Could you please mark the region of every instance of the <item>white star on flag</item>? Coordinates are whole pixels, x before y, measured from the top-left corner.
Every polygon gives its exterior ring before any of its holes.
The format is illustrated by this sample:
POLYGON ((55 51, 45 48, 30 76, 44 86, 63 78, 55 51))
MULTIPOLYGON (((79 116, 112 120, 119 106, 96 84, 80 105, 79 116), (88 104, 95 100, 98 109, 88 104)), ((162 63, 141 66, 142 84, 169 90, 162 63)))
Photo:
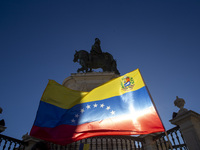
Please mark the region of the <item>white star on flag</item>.
POLYGON ((86 108, 89 109, 91 108, 90 105, 87 105, 86 108))
POLYGON ((96 102, 93 106, 94 106, 95 109, 97 106, 96 102))
POLYGON ((111 110, 113 111, 109 112, 113 115, 115 114, 115 111, 111 110))
POLYGON ((106 106, 108 107, 105 109, 109 110, 110 108, 110 106, 106 106))
POLYGON ((73 119, 70 121, 74 123, 76 121, 73 119))
POLYGON ((100 107, 102 108, 106 105, 103 104, 101 104, 100 107))
POLYGON ((79 116, 80 115, 76 114, 75 117, 78 118, 79 116))
POLYGON ((84 111, 84 109, 80 109, 82 110, 79 112, 83 113, 84 111))

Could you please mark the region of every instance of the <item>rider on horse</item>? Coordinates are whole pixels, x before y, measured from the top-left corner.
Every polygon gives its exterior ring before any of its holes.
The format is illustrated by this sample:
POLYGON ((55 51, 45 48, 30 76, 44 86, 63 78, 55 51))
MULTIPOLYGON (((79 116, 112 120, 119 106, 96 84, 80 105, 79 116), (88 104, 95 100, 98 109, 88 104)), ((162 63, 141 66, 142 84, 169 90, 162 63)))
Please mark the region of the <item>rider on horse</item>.
POLYGON ((103 53, 101 49, 100 43, 101 43, 99 39, 97 38, 95 38, 95 42, 93 46, 92 44, 92 47, 90 51, 90 60, 93 61, 93 58, 96 57, 101 57, 103 53))

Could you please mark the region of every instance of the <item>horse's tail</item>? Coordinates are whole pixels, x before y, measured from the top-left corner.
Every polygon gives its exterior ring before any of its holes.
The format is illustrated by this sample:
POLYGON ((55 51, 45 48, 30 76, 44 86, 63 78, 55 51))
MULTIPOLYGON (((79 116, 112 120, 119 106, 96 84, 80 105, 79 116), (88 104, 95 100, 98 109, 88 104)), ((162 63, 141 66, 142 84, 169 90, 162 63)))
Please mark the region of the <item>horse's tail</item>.
POLYGON ((117 68, 117 64, 115 59, 113 59, 111 66, 112 64, 112 71, 116 72, 114 73, 119 75, 120 75, 120 74, 117 68))

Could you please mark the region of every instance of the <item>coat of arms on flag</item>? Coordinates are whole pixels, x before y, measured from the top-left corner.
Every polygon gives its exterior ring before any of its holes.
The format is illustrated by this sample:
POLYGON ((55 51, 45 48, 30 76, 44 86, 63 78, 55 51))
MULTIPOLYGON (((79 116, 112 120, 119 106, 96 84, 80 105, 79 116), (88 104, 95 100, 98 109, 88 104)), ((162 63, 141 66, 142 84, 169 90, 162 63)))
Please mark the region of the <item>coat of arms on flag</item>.
POLYGON ((134 86, 134 82, 133 77, 125 76, 123 76, 121 80, 121 86, 122 90, 126 91, 127 90, 131 90, 133 87, 134 86))

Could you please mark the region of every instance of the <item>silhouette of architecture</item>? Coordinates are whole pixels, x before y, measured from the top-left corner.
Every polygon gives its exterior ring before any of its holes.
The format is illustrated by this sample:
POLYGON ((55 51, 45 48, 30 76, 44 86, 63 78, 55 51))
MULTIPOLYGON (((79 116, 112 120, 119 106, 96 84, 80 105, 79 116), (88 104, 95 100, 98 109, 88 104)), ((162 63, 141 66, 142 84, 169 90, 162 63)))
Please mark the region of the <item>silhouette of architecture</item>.
MULTIPOLYGON (((1 119, 0 122, 0 134, 2 132, 6 129, 5 124, 5 123, 4 119, 1 119)), ((3 110, 0 106, 0 115, 3 111, 3 110)))
MULTIPOLYGON (((174 100, 174 105, 178 107, 179 111, 173 113, 173 117, 170 121, 175 127, 167 131, 162 133, 157 133, 145 135, 141 135, 136 137, 130 136, 98 136, 80 140, 64 146, 58 145, 29 136, 28 133, 23 136, 23 140, 20 140, 0 134, 0 148, 6 149, 4 148, 19 150, 23 149, 25 150, 38 149, 61 150, 65 149, 68 150, 79 150, 80 144, 90 144, 90 150, 116 150, 137 150, 141 149, 146 150, 156 150, 179 149, 186 149, 196 150, 200 149, 200 114, 197 113, 191 110, 184 109, 185 100, 177 96, 175 102, 174 100), (171 137, 167 138, 166 134, 171 137)), ((114 60, 112 55, 106 52, 102 52, 100 44, 100 40, 96 38, 94 43, 91 48, 90 53, 84 50, 76 51, 73 62, 78 62, 82 66, 77 71, 77 73, 73 73, 63 81, 62 85, 71 89, 75 90, 84 91, 88 92, 110 80, 119 77, 119 70, 118 72, 116 61, 114 60), (93 70, 98 68, 102 68, 103 72, 93 72, 93 70)), ((4 120, 0 120, 0 133, 6 129, 4 120)), ((0 113, 2 113, 3 108, 0 108, 0 113)))

